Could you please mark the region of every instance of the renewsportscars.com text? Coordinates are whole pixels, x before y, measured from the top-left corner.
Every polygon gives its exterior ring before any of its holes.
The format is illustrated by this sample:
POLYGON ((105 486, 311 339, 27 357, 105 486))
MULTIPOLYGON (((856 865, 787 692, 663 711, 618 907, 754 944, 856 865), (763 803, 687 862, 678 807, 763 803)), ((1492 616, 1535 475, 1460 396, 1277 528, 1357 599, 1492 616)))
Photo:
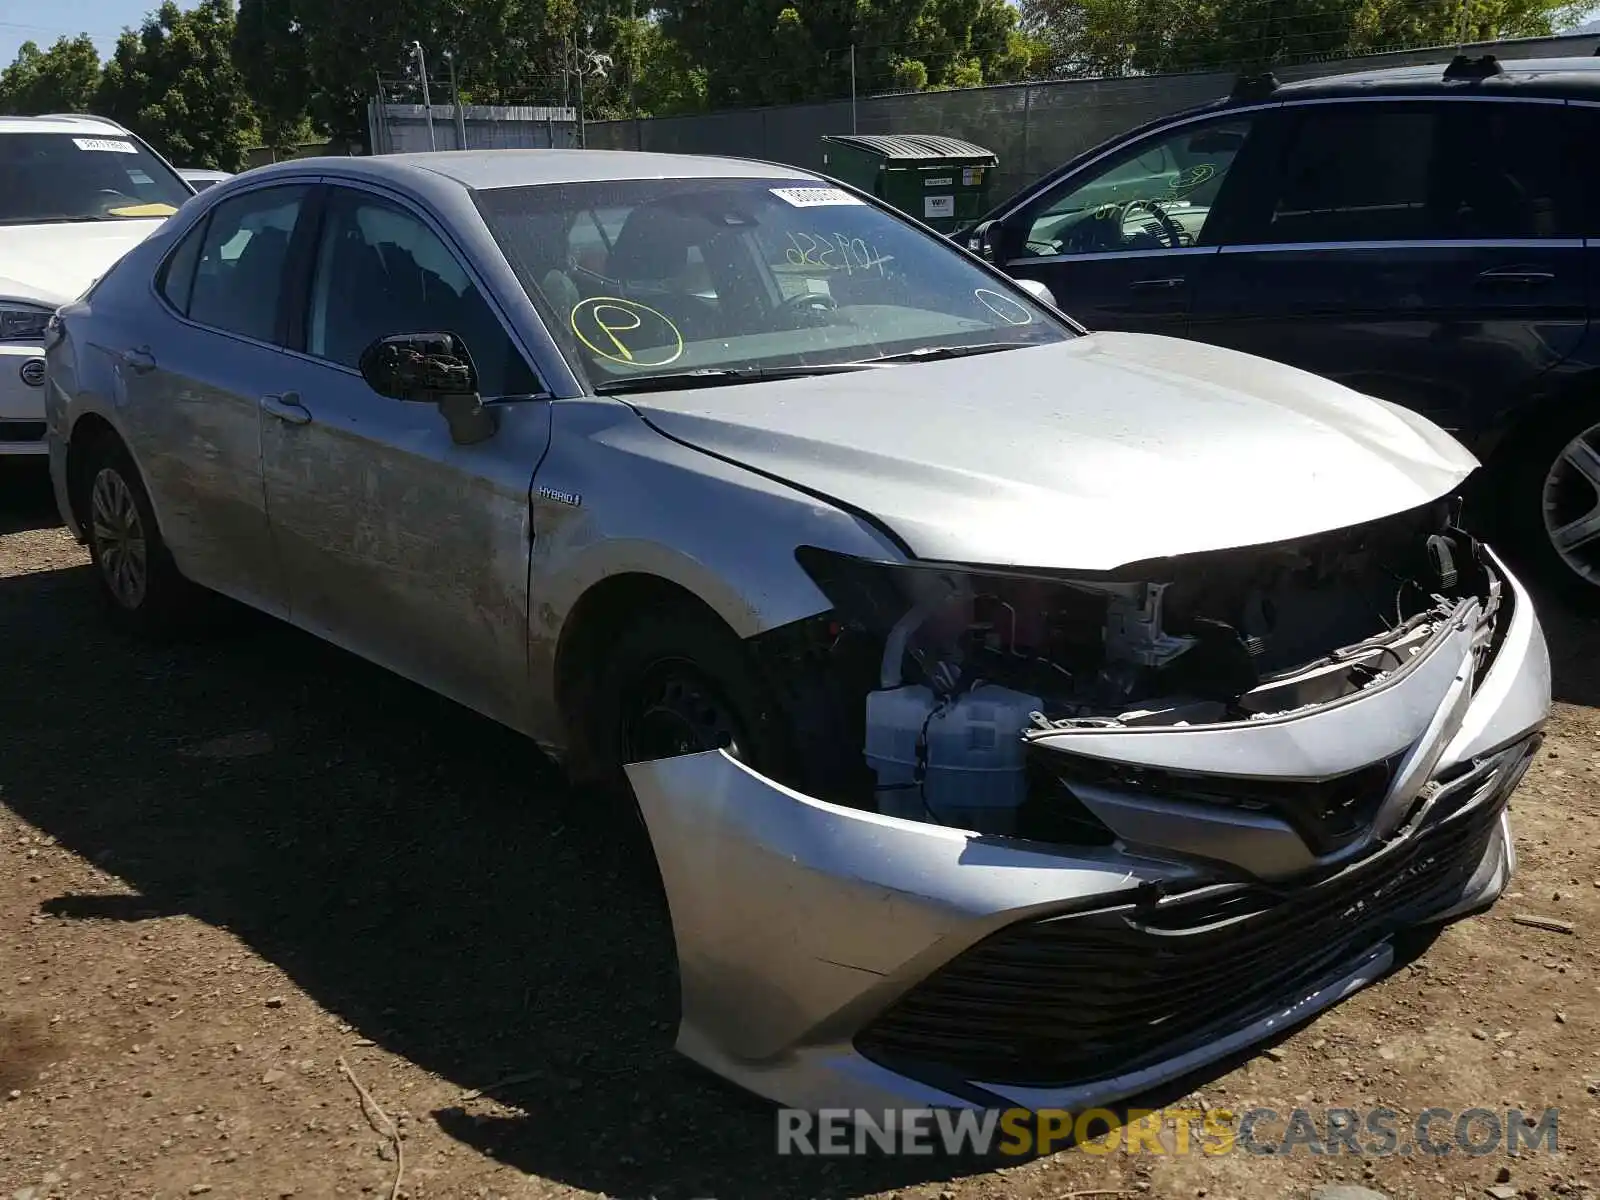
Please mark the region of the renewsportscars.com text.
POLYGON ((1085 1153, 1217 1156, 1241 1152, 1256 1155, 1467 1156, 1558 1150, 1560 1109, 1549 1108, 1533 1113, 1510 1109, 1428 1107, 1412 1116, 1387 1107, 1278 1110, 1258 1107, 1242 1109, 1131 1109, 1120 1117, 1104 1107, 1075 1113, 1067 1110, 844 1109, 778 1110, 776 1151, 781 1155, 860 1156, 868 1155, 1029 1156, 1072 1148, 1085 1153))

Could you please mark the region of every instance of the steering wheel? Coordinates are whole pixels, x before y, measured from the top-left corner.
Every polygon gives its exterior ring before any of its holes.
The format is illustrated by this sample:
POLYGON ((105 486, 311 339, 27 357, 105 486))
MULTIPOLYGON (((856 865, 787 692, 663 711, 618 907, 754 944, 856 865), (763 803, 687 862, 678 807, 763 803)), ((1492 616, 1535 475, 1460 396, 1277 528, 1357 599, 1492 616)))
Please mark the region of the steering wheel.
POLYGON ((776 312, 780 313, 792 311, 812 315, 824 315, 834 312, 838 307, 837 301, 830 295, 806 291, 786 298, 777 305, 776 312))
POLYGON ((1070 227, 1055 253, 1078 254, 1114 251, 1127 248, 1128 239, 1127 226, 1129 215, 1147 211, 1156 220, 1167 240, 1163 248, 1173 249, 1188 245, 1188 235, 1156 200, 1131 200, 1125 202, 1108 204, 1088 211, 1070 227))
POLYGON ((1147 211, 1157 220, 1169 240, 1168 245, 1164 248, 1173 249, 1180 248, 1188 244, 1188 234, 1171 216, 1160 202, 1153 200, 1129 201, 1123 208, 1122 220, 1125 224, 1128 216, 1135 211, 1147 211))

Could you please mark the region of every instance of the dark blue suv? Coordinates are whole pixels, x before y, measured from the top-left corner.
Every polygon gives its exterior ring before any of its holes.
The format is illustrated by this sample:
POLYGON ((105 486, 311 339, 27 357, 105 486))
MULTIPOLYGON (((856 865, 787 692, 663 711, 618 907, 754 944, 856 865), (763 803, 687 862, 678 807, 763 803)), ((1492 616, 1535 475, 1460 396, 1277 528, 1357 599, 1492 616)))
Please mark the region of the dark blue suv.
POLYGON ((1145 125, 1081 156, 955 236, 1011 275, 1047 284, 1061 307, 1089 327, 1184 336, 1276 359, 1419 411, 1459 436, 1486 464, 1469 486, 1468 505, 1499 525, 1504 549, 1575 594, 1600 605, 1600 339, 1590 315, 1600 300, 1600 58, 1497 61, 1458 57, 1448 65, 1408 67, 1279 86, 1271 77, 1245 80, 1224 100, 1145 125))

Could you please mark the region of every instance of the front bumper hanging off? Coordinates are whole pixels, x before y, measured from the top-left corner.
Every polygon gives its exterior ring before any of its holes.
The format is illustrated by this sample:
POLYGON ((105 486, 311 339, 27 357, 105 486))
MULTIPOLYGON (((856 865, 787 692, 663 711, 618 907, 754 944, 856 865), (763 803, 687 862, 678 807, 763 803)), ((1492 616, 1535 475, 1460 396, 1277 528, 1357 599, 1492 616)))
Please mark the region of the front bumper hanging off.
POLYGON ((1505 804, 1533 757, 1550 701, 1550 665, 1542 632, 1525 591, 1496 559, 1505 587, 1498 652, 1474 680, 1469 621, 1443 631, 1392 684, 1333 705, 1223 733, 1219 726, 1118 743, 1063 744, 1063 752, 1160 766, 1164 755, 1223 756, 1233 777, 1302 785, 1380 760, 1391 764, 1364 837, 1317 856, 1279 815, 1104 791, 1091 806, 1117 836, 1106 846, 1064 846, 988 836, 848 808, 808 797, 754 772, 720 751, 635 764, 627 769, 650 832, 670 905, 682 980, 681 1052, 745 1088, 794 1108, 1009 1107, 1082 1109, 1135 1095, 1264 1039, 1378 979, 1392 964, 1394 936, 1408 928, 1442 923, 1489 905, 1501 894, 1516 864, 1505 804), (1172 736, 1196 737, 1185 750, 1172 736))

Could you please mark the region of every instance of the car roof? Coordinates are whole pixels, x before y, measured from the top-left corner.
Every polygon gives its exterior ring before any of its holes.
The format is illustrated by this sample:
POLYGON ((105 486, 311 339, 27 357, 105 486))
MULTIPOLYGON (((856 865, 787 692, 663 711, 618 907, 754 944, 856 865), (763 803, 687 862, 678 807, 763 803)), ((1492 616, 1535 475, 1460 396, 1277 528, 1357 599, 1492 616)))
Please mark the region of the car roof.
POLYGON ((1451 95, 1464 93, 1564 98, 1569 96, 1600 99, 1600 57, 1497 59, 1499 72, 1482 78, 1446 78, 1448 60, 1347 73, 1285 83, 1270 95, 1275 98, 1291 99, 1328 98, 1373 95, 1451 95))
POLYGON ((0 135, 11 133, 53 133, 57 134, 86 133, 110 134, 126 136, 127 132, 123 127, 107 119, 81 114, 48 114, 37 116, 0 116, 0 135))
POLYGON ((294 159, 251 171, 252 177, 322 171, 346 177, 396 180, 421 173, 450 180, 467 189, 483 190, 530 185, 644 179, 709 178, 816 179, 814 173, 795 167, 737 158, 622 151, 565 149, 497 149, 294 159))

